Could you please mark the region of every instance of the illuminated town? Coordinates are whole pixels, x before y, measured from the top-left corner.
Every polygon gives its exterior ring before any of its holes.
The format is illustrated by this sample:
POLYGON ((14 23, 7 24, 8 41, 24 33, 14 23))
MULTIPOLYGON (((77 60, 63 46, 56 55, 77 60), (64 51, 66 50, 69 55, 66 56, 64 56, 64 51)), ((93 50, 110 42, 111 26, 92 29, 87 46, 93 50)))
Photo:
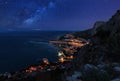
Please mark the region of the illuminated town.
POLYGON ((59 79, 61 75, 60 75, 57 77, 56 73, 59 74, 57 73, 61 74, 65 72, 66 70, 70 70, 72 67, 71 63, 73 59, 74 59, 76 54, 79 54, 77 53, 78 51, 81 47, 86 45, 90 43, 86 40, 81 38, 76 38, 73 36, 69 34, 68 34, 66 35, 65 35, 63 39, 53 40, 52 40, 48 42, 55 46, 58 50, 58 61, 54 62, 49 62, 49 59, 45 58, 42 59, 42 61, 40 61, 40 63, 36 65, 31 65, 26 68, 23 69, 13 74, 9 73, 6 72, 6 73, 0 75, 1 76, 3 76, 7 78, 8 79, 25 79, 27 78, 28 80, 29 76, 35 76, 39 79, 40 77, 41 81, 47 81, 52 78, 51 77, 51 76, 56 76, 57 79, 58 77, 59 79), (42 78, 45 77, 47 78, 42 78), (38 78, 37 76, 38 74, 38 78))
POLYGON ((31 66, 25 70, 25 72, 29 72, 40 71, 38 72, 52 71, 58 69, 62 69, 60 70, 70 68, 70 66, 66 66, 66 64, 71 62, 74 58, 76 53, 77 53, 77 49, 79 49, 83 46, 89 44, 89 42, 84 39, 80 38, 73 38, 75 37, 69 34, 68 34, 64 36, 66 38, 62 40, 53 40, 49 42, 54 45, 56 46, 54 47, 57 47, 59 51, 58 54, 58 58, 59 56, 58 62, 52 63, 51 64, 47 58, 43 58, 43 64, 35 66, 31 66))
POLYGON ((0 0, 0 81, 120 81, 120 0, 0 0))

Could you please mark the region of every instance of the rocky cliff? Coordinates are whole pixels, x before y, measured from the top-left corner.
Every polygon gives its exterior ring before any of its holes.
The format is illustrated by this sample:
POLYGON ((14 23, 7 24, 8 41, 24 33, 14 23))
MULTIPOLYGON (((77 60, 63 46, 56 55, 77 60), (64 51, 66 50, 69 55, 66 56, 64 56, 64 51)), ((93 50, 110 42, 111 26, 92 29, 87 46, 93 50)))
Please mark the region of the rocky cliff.
POLYGON ((91 28, 91 33, 90 44, 82 48, 79 52, 80 54, 80 58, 84 60, 86 61, 81 63, 87 63, 85 62, 90 63, 88 62, 93 63, 95 63, 105 61, 103 62, 108 61, 112 61, 119 62, 120 54, 119 55, 120 51, 119 52, 120 44, 120 10, 118 10, 116 14, 112 16, 112 17, 109 21, 105 22, 99 22, 95 23, 94 27, 93 28, 92 30, 91 28), (81 55, 82 55, 84 56, 81 57, 81 55))
MULTIPOLYGON (((76 58, 74 59, 73 64, 75 68, 73 69, 77 69, 81 70, 82 68, 81 74, 82 72, 82 75, 80 79, 83 81, 115 81, 120 80, 119 78, 115 80, 114 79, 120 76, 120 70, 119 72, 120 66, 120 10, 119 10, 108 20, 110 21, 104 22, 96 22, 93 28, 89 30, 89 33, 85 31, 82 32, 83 37, 85 37, 87 34, 89 37, 89 38, 90 44, 85 46, 80 49, 78 53, 76 58), (117 70, 115 69, 117 66, 117 70), (101 77, 99 76, 104 75, 101 77), (87 71, 86 69, 87 66, 87 71)), ((73 34, 74 35, 80 36, 81 32, 73 34)))

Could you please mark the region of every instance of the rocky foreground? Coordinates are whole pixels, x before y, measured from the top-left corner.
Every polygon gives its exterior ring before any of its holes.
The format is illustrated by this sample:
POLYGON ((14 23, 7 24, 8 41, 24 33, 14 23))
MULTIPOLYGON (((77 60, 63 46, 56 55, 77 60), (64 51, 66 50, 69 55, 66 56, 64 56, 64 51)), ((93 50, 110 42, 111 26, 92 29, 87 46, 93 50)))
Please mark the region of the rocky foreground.
MULTIPOLYGON (((68 35, 62 36, 59 40, 71 39, 77 39, 82 38, 87 40, 88 42, 89 40, 89 44, 82 46, 82 48, 78 48, 75 56, 73 60, 74 61, 69 62, 69 64, 70 68, 62 70, 62 71, 58 68, 57 70, 53 71, 49 71, 40 73, 39 71, 35 72, 26 73, 22 72, 14 73, 15 76, 14 79, 8 78, 12 75, 9 74, 8 73, 6 77, 3 77, 3 74, 0 78, 0 81, 120 81, 120 42, 120 10, 118 10, 112 17, 109 21, 105 22, 102 21, 96 22, 93 28, 85 31, 80 32, 76 32, 68 35), (37 76, 36 74, 37 72, 37 76), (43 79, 44 78, 46 79, 43 79)), ((73 44, 72 42, 71 44, 73 44)), ((78 47, 78 44, 77 45, 78 47)))

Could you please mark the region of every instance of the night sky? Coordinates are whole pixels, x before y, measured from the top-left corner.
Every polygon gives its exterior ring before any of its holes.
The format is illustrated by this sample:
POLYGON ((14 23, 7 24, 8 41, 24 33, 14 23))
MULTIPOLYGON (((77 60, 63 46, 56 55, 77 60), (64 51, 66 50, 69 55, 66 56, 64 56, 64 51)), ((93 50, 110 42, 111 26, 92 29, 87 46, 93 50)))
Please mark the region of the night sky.
POLYGON ((120 10, 120 0, 0 0, 0 30, 82 30, 86 29, 91 28, 96 21, 102 21, 100 20, 107 21, 119 8, 120 10))

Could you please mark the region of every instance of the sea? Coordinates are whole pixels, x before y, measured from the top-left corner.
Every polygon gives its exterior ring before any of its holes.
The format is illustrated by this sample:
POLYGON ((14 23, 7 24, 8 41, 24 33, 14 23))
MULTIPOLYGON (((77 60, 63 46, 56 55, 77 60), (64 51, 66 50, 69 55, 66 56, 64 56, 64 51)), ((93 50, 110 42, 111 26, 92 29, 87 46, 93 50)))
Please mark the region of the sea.
POLYGON ((58 60, 58 55, 57 57, 58 50, 55 46, 49 43, 50 40, 54 40, 59 38, 59 37, 72 32, 73 31, 13 31, 11 32, 1 32, 0 35, 0 73, 9 72, 13 72, 18 71, 31 65, 38 64, 39 64, 39 61, 37 60, 42 60, 44 58, 48 58, 49 61, 54 62, 58 60))

